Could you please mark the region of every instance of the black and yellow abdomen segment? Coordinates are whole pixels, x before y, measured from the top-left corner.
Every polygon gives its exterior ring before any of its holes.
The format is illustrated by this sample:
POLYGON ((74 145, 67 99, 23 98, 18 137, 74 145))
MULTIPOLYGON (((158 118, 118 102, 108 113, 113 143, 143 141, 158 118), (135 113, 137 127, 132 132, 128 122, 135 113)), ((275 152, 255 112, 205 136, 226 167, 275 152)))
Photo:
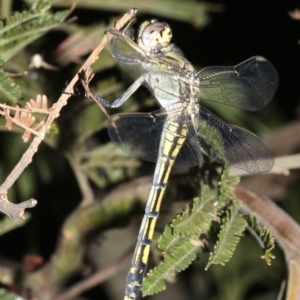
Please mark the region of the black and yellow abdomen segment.
POLYGON ((187 127, 186 123, 181 124, 174 119, 174 116, 168 116, 165 123, 160 142, 160 147, 156 166, 152 185, 148 199, 144 217, 140 229, 134 255, 132 261, 132 266, 127 276, 126 283, 125 300, 132 300, 136 299, 140 289, 146 269, 152 240, 156 223, 159 213, 162 200, 167 184, 170 172, 177 156, 187 136, 187 127))

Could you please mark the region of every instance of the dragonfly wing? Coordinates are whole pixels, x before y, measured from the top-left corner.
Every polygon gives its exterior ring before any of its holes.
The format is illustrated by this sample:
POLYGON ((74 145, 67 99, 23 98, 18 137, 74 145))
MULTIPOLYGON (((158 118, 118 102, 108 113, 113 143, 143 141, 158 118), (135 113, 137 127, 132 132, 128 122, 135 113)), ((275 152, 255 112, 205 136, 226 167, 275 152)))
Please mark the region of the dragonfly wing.
POLYGON ((213 159, 223 164, 243 169, 250 173, 257 173, 270 171, 274 164, 274 160, 268 149, 259 138, 259 137, 249 131, 226 123, 208 110, 201 106, 200 109, 200 116, 195 117, 195 125, 199 134, 201 144, 201 148, 204 153, 213 159))
POLYGON ((201 70, 199 74, 200 84, 200 94, 205 98, 209 100, 246 109, 251 111, 255 111, 259 110, 267 104, 273 97, 278 85, 278 76, 277 72, 271 63, 260 55, 249 59, 235 66, 231 67, 226 66, 222 67, 208 67, 201 70))
POLYGON ((136 43, 131 40, 118 31, 110 28, 109 32, 114 36, 110 44, 110 50, 113 55, 117 60, 122 67, 134 78, 138 78, 145 73, 146 69, 149 64, 149 60, 141 48, 138 47, 136 43))
MULTIPOLYGON (((125 152, 129 154, 137 157, 143 160, 156 163, 158 154, 160 140, 166 116, 160 116, 152 117, 153 114, 141 113, 132 113, 130 114, 120 114, 111 116, 108 125, 108 132, 111 139, 115 144, 125 152)), ((191 133, 183 145, 174 165, 176 167, 191 167, 200 164, 201 160, 201 150, 195 133, 191 133)), ((189 127, 194 131, 191 125, 189 127)))

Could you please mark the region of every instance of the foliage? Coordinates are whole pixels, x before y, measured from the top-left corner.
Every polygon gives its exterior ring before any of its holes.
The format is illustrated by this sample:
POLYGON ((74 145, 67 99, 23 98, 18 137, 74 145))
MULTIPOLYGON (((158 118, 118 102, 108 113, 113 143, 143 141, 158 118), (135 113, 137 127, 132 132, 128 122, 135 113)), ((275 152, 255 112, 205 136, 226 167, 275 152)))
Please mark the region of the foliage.
POLYGON ((267 265, 271 265, 271 260, 275 258, 275 257, 272 253, 272 251, 275 247, 275 241, 274 237, 268 229, 264 226, 258 222, 257 218, 250 214, 246 218, 248 225, 254 232, 254 234, 251 230, 252 235, 256 237, 257 237, 258 241, 262 246, 264 253, 262 257, 261 258, 265 260, 267 264, 267 265))
POLYGON ((15 81, 4 72, 0 71, 0 93, 5 96, 5 98, 9 100, 10 102, 15 103, 17 102, 21 95, 21 93, 20 86, 15 83, 15 81))
MULTIPOLYGON (((0 67, 22 49, 36 39, 40 37, 48 31, 60 25, 66 18, 69 12, 67 10, 54 13, 49 13, 48 11, 54 1, 46 1, 34 1, 28 11, 17 12, 0 22, 0 67)), ((1 71, 0 74, 0 91, 7 99, 13 103, 17 103, 20 97, 20 88, 8 75, 1 71)))
MULTIPOLYGON (((164 281, 168 277, 184 270, 199 256, 201 252, 207 250, 207 243, 215 242, 214 252, 210 252, 210 256, 206 267, 206 271, 212 264, 224 265, 230 260, 247 225, 247 220, 250 219, 253 225, 259 232, 261 238, 267 241, 268 247, 267 253, 268 257, 272 257, 270 251, 274 246, 271 233, 266 228, 262 228, 258 225, 258 221, 253 217, 249 218, 240 214, 241 203, 236 199, 233 192, 234 188, 233 183, 238 183, 238 178, 228 176, 228 172, 226 169, 223 174, 220 182, 212 187, 204 184, 201 188, 201 194, 199 198, 195 198, 192 204, 188 204, 186 208, 171 224, 167 226, 158 241, 158 248, 163 251, 164 258, 162 262, 148 273, 143 282, 142 290, 144 295, 151 295, 163 290, 166 288, 164 281), (214 229, 218 223, 219 228, 218 239, 214 242, 214 229)), ((266 258, 268 265, 270 261, 266 258)))
POLYGON ((218 264, 225 265, 229 260, 232 256, 235 249, 241 237, 246 226, 246 222, 239 214, 240 202, 232 206, 230 210, 226 212, 226 216, 222 221, 221 229, 219 235, 219 239, 216 244, 213 254, 210 256, 209 261, 206 268, 207 270, 211 264, 218 264))

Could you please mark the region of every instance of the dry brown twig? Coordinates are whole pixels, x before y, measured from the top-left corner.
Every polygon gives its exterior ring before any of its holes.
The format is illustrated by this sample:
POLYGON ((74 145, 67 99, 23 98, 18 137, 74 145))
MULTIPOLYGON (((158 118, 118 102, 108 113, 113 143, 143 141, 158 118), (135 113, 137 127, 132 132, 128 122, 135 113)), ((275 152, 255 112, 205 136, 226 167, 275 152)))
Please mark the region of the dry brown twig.
POLYGON ((3 108, 3 111, 0 110, 0 113, 2 115, 6 118, 6 126, 10 131, 14 124, 24 129, 25 133, 23 134, 23 138, 24 142, 27 142, 32 134, 39 137, 43 139, 45 135, 45 132, 39 131, 45 123, 44 119, 37 124, 36 119, 33 113, 47 114, 50 115, 55 108, 55 104, 50 108, 48 109, 47 101, 47 97, 44 95, 37 95, 36 101, 32 99, 26 103, 25 108, 21 108, 17 105, 16 107, 9 106, 5 104, 0 104, 0 109, 3 108), (10 116, 11 110, 15 111, 14 117, 10 116))
MULTIPOLYGON (((85 73, 91 74, 90 66, 98 59, 100 53, 109 40, 113 37, 108 32, 102 39, 98 45, 67 86, 56 103, 49 109, 45 108, 43 100, 45 100, 47 96, 38 96, 36 100, 30 100, 25 108, 11 107, 4 104, 0 106, 0 114, 6 117, 8 127, 11 128, 13 123, 25 129, 25 132, 23 136, 24 141, 28 140, 31 134, 34 134, 35 136, 30 145, 14 168, 0 187, 0 210, 15 221, 23 217, 25 208, 30 208, 36 205, 37 201, 32 199, 16 204, 9 202, 7 195, 8 191, 25 169, 32 161, 33 156, 37 151, 40 144, 44 138, 53 121, 58 117, 63 106, 65 106, 69 97, 73 94, 75 85, 80 78, 80 74, 85 73), (31 113, 43 113, 48 114, 48 117, 43 121, 37 124, 35 122, 35 118, 31 113), (10 116, 10 110, 15 110, 16 112, 14 117, 10 116)), ((137 11, 136 9, 132 9, 121 18, 114 26, 117 30, 123 27, 129 20, 135 16, 137 11)))
POLYGON ((92 79, 94 76, 94 74, 90 68, 84 73, 82 72, 80 75, 80 79, 81 83, 84 88, 86 97, 92 99, 99 107, 105 115, 105 116, 109 118, 109 115, 106 110, 100 102, 96 99, 95 95, 91 93, 89 87, 89 83, 92 79))

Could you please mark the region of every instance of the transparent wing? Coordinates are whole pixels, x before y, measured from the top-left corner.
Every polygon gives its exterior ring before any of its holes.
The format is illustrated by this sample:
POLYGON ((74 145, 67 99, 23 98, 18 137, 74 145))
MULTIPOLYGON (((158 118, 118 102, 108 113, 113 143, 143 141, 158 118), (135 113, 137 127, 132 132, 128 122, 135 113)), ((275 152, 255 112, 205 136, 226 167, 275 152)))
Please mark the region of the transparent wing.
POLYGON ((257 173, 270 171, 274 164, 274 160, 268 149, 259 138, 259 137, 249 131, 243 129, 226 123, 208 110, 201 106, 200 109, 200 116, 195 117, 195 125, 199 134, 202 150, 206 155, 223 164, 243 169, 250 173, 257 173))
POLYGON ((148 59, 144 52, 131 40, 118 31, 110 28, 109 32, 114 35, 114 36, 110 44, 110 50, 113 55, 117 60, 122 67, 135 79, 139 77, 144 74, 149 63, 148 59))
POLYGON ((200 86, 200 94, 205 98, 209 100, 246 109, 252 111, 260 110, 263 107, 271 100, 277 88, 278 82, 278 75, 272 64, 264 58, 260 56, 255 56, 233 67, 223 66, 225 67, 208 67, 203 69, 199 72, 200 86))
MULTIPOLYGON (((114 143, 125 152, 129 154, 137 157, 143 160, 156 163, 158 154, 160 139, 166 116, 156 116, 155 119, 150 114, 144 113, 132 113, 130 114, 122 114, 114 115, 109 119, 108 128, 109 136, 114 143)), ((177 157, 174 166, 177 167, 191 167, 201 163, 201 150, 196 135, 190 123, 189 128, 189 135, 177 157)))

